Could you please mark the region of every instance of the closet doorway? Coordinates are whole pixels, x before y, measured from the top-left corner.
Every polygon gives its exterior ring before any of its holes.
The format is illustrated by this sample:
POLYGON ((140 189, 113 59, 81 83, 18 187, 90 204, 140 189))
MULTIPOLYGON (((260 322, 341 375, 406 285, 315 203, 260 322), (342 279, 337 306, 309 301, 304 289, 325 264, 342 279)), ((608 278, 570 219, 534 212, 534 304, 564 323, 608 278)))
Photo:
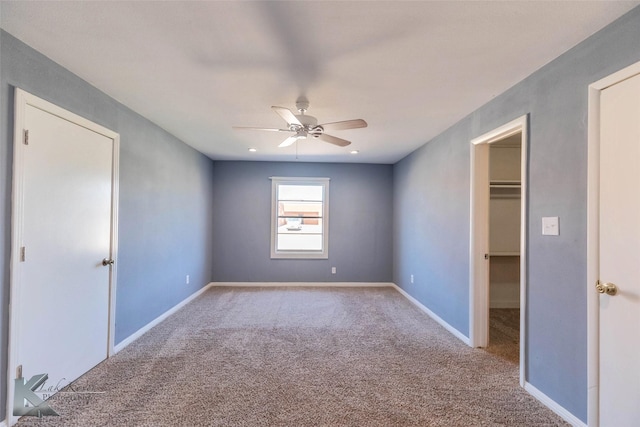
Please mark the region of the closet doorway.
POLYGON ((503 358, 520 365, 520 383, 524 384, 524 362, 525 306, 526 212, 526 189, 527 117, 524 116, 471 141, 470 278, 470 342, 473 347, 484 347, 503 358))
POLYGON ((519 362, 520 281, 521 177, 521 132, 489 144, 489 179, 490 185, 489 200, 489 334, 487 350, 492 353, 515 363, 519 362))

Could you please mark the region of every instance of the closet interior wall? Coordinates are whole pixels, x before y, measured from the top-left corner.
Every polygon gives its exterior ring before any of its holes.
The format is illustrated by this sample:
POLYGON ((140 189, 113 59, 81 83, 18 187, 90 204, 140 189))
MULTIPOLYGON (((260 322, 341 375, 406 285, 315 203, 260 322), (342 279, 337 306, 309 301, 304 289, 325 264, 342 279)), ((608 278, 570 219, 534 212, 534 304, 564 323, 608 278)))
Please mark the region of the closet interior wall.
POLYGON ((490 145, 490 253, 490 308, 519 308, 520 268, 519 262, 520 236, 521 134, 517 134, 490 145))

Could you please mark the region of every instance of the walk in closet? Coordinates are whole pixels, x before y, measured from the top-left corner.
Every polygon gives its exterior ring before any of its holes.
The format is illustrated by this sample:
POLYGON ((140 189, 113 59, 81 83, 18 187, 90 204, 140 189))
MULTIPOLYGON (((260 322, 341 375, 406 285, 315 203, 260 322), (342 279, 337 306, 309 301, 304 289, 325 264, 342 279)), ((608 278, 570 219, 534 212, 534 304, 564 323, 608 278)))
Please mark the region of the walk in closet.
POLYGON ((519 308, 520 268, 520 236, 521 158, 521 135, 517 134, 498 142, 491 144, 490 151, 490 234, 489 238, 490 260, 490 308, 519 308))

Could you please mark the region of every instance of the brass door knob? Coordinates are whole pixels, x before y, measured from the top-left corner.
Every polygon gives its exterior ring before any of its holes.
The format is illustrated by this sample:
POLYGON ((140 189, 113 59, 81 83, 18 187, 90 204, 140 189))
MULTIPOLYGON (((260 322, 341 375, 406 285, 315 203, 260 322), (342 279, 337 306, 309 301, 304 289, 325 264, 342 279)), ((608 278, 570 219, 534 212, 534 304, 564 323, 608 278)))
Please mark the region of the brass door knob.
POLYGON ((616 295, 618 290, 616 285, 612 283, 597 281, 596 285, 596 289, 599 293, 603 294, 605 293, 611 296, 612 296, 616 295))

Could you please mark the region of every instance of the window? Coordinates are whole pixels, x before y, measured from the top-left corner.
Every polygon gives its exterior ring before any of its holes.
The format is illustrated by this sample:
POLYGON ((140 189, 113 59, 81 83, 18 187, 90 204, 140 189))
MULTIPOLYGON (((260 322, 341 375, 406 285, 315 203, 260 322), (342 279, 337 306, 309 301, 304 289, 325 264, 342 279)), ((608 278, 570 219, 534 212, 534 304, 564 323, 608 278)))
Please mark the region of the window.
POLYGON ((328 258, 328 208, 329 178, 304 178, 272 177, 271 253, 271 258, 328 258))

